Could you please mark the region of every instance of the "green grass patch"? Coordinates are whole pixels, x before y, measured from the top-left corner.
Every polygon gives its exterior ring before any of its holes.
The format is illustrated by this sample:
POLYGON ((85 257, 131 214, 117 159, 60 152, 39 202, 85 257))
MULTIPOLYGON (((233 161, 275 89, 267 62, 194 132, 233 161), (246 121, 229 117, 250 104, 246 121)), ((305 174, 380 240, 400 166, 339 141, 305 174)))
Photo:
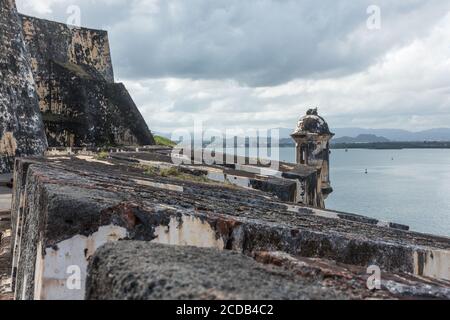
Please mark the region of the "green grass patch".
POLYGON ((169 139, 164 137, 158 136, 154 136, 155 141, 157 145, 169 147, 175 147, 177 144, 169 139))
POLYGON ((103 151, 99 153, 98 153, 95 158, 98 160, 107 160, 109 157, 109 153, 104 151, 103 151))
POLYGON ((160 169, 159 174, 160 176, 165 177, 179 177, 183 174, 179 171, 179 169, 175 167, 172 167, 168 168, 160 169))
POLYGON ((227 182, 223 183, 214 181, 209 179, 205 176, 199 176, 180 171, 181 170, 177 167, 159 168, 155 166, 142 165, 138 167, 144 170, 144 174, 152 176, 158 176, 168 178, 173 178, 178 180, 192 182, 197 183, 201 183, 225 187, 235 187, 231 183, 227 182))

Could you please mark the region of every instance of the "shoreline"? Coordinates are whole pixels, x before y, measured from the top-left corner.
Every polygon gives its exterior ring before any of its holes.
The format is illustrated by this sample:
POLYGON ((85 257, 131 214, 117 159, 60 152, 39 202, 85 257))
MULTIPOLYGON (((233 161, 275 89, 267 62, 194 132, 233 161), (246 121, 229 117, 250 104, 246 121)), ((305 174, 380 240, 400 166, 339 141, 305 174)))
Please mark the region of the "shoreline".
MULTIPOLYGON (((339 143, 335 144, 331 143, 330 148, 335 150, 344 149, 358 149, 381 150, 392 150, 415 149, 450 149, 450 142, 446 141, 444 142, 391 142, 369 143, 339 143)), ((295 147, 293 144, 281 144, 278 146, 288 148, 295 147)))

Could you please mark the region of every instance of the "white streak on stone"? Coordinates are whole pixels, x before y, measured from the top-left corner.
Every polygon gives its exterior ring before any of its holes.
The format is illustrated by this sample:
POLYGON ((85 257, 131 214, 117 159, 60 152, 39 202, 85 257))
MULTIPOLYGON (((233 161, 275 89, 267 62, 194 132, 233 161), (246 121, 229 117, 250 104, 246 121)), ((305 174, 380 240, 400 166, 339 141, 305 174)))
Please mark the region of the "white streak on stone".
POLYGON ((183 216, 180 221, 178 218, 172 218, 170 222, 169 226, 158 226, 155 231, 156 239, 151 242, 170 245, 193 246, 203 248, 215 248, 223 250, 225 246, 224 240, 221 238, 217 238, 216 233, 210 225, 198 218, 190 216, 183 216))
POLYGON ((236 165, 236 170, 238 171, 242 171, 259 175, 268 176, 270 176, 282 178, 282 172, 275 170, 272 169, 259 167, 246 165, 238 165, 240 164, 236 165))
POLYGON ((99 247, 108 242, 121 240, 127 237, 127 229, 113 225, 100 227, 98 231, 88 237, 80 235, 75 236, 70 239, 60 242, 54 248, 45 248, 45 256, 42 255, 40 243, 38 247, 35 271, 34 290, 34 300, 83 300, 85 293, 85 285, 87 269, 89 259, 99 247), (66 284, 68 277, 67 271, 69 266, 76 266, 80 268, 81 272, 81 290, 69 290, 66 284))
POLYGON ((138 185, 151 187, 160 189, 178 192, 184 192, 184 188, 181 186, 174 185, 168 184, 159 183, 146 180, 134 179, 133 180, 134 182, 138 184, 138 185))
POLYGON ((99 163, 111 166, 113 166, 113 164, 109 163, 109 162, 96 159, 94 157, 90 156, 79 155, 75 157, 77 158, 88 162, 97 163, 99 163))
POLYGON ((430 250, 426 252, 425 257, 422 268, 424 269, 422 274, 419 273, 420 268, 420 264, 419 253, 417 252, 414 253, 414 274, 439 279, 450 280, 450 251, 446 250, 430 250))
POLYGON ((226 178, 228 182, 234 185, 245 188, 249 188, 251 187, 250 180, 249 178, 245 177, 230 175, 226 175, 226 178))

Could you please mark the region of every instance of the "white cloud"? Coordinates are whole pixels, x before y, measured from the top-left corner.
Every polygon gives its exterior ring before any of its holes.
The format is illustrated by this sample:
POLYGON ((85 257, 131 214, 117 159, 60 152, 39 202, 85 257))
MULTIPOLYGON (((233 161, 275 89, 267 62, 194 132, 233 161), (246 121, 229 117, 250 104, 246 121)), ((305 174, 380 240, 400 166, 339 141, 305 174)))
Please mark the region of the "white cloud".
POLYGON ((64 21, 65 7, 70 2, 78 3, 82 9, 83 24, 95 28, 103 27, 109 30, 116 75, 126 84, 153 130, 167 131, 192 125, 194 119, 203 119, 209 127, 292 127, 308 106, 318 106, 333 127, 355 126, 372 127, 395 127, 415 130, 444 126, 450 124, 450 45, 450 3, 438 0, 427 1, 407 0, 396 2, 381 0, 382 30, 376 31, 366 29, 366 7, 372 1, 310 1, 270 0, 248 1, 166 0, 88 0, 72 1, 66 0, 36 1, 20 0, 19 8, 28 13, 64 21))
POLYGON ((166 79, 126 82, 137 99, 145 116, 157 130, 168 131, 180 126, 192 126, 194 119, 201 118, 211 127, 251 126, 266 127, 292 127, 308 106, 320 106, 320 111, 325 114, 332 126, 394 127, 415 130, 447 126, 450 121, 450 46, 443 39, 450 39, 450 13, 437 22, 427 35, 404 46, 389 51, 375 64, 363 71, 344 77, 324 79, 297 79, 278 86, 255 88, 240 86, 237 82, 204 80, 166 79))
POLYGON ((53 13, 52 9, 52 5, 53 6, 58 2, 63 2, 59 0, 21 0, 23 1, 18 0, 17 3, 19 10, 23 12, 33 12, 40 15, 49 14, 53 13))

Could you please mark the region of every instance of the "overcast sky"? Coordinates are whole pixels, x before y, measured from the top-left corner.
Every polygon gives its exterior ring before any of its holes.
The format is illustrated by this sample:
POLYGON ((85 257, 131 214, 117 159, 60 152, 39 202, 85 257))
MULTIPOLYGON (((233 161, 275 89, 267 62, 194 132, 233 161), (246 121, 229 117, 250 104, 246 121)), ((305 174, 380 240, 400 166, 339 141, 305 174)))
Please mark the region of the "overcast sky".
POLYGON ((204 120, 206 126, 216 128, 253 128, 294 127, 299 117, 311 106, 317 106, 332 127, 399 128, 416 131, 436 127, 450 127, 450 0, 380 0, 376 1, 330 0, 60 0, 17 0, 19 10, 23 13, 64 22, 68 19, 67 9, 72 5, 80 6, 82 26, 108 30, 113 58, 116 80, 125 83, 152 130, 168 132, 176 128, 192 126, 195 118, 204 120), (381 15, 380 28, 376 28, 378 20, 374 11, 366 12, 371 3, 379 6, 381 15))

